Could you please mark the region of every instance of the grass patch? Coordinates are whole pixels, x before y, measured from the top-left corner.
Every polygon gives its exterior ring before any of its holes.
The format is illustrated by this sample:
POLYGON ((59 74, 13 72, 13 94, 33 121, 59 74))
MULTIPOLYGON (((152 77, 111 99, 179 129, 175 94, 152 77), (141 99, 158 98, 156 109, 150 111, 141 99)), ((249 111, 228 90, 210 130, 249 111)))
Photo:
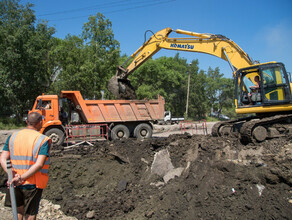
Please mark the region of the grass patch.
POLYGON ((4 117, 6 118, 0 118, 0 130, 6 130, 17 129, 25 127, 25 124, 23 123, 17 123, 16 119, 14 118, 4 117))
POLYGON ((209 115, 206 119, 207 122, 215 122, 220 121, 220 119, 213 117, 209 117, 209 115))

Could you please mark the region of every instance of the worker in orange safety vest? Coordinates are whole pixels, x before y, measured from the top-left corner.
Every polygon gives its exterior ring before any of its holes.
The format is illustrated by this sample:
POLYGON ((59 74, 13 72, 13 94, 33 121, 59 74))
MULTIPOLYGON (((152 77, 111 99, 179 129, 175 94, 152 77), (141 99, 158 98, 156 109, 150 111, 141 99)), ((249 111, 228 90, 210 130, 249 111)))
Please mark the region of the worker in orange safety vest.
POLYGON ((49 158, 49 153, 51 145, 51 139, 44 135, 38 132, 42 126, 42 115, 36 112, 33 112, 28 115, 27 122, 27 128, 21 130, 13 133, 12 135, 7 138, 5 145, 1 154, 1 165, 5 172, 7 172, 6 160, 11 159, 12 169, 14 174, 10 184, 13 183, 15 187, 15 194, 17 207, 18 219, 22 219, 24 218, 30 220, 36 219, 43 189, 46 187, 48 180, 49 158))

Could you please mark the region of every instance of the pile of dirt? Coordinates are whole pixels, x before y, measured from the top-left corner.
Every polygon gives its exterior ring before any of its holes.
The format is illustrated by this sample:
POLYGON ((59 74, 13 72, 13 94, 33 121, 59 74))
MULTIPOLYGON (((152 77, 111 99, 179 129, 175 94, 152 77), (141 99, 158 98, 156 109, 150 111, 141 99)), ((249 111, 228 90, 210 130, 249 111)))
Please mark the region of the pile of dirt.
MULTIPOLYGON (((267 141, 260 144, 242 145, 237 139, 227 138, 219 138, 208 136, 183 134, 185 135, 172 135, 166 138, 156 138, 145 140, 137 140, 133 139, 107 142, 99 142, 94 146, 85 145, 71 148, 63 147, 52 150, 49 185, 44 192, 44 198, 60 205, 63 212, 68 215, 83 219, 233 219, 289 219, 292 215, 291 192, 292 180, 292 139, 286 138, 267 141)), ((1 180, 4 174, 0 172, 1 180)))

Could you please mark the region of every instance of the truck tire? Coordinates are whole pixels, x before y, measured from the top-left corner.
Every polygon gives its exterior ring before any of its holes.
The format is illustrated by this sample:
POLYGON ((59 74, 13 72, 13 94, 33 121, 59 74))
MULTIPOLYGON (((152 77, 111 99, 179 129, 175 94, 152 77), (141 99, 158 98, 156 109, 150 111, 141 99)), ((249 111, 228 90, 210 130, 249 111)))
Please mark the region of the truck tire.
POLYGON ((45 135, 51 138, 52 142, 53 145, 58 146, 63 144, 65 137, 65 135, 63 131, 57 128, 52 128, 45 132, 45 135))
POLYGON ((111 131, 111 138, 112 140, 116 140, 124 138, 128 139, 130 135, 130 132, 128 128, 127 127, 127 126, 119 124, 119 125, 114 126, 111 131))
POLYGON ((139 138, 137 139, 142 139, 151 138, 152 136, 152 129, 150 125, 145 123, 142 123, 138 125, 134 130, 134 137, 139 138))

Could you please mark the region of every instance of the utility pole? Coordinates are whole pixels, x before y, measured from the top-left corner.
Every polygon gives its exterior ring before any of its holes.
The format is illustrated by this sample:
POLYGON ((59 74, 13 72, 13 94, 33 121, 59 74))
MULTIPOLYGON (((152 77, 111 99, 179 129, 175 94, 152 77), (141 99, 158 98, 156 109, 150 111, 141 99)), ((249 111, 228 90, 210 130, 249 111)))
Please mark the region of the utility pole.
POLYGON ((186 109, 185 113, 186 115, 186 119, 188 116, 188 110, 189 96, 190 81, 190 72, 188 69, 188 81, 187 94, 186 109))

